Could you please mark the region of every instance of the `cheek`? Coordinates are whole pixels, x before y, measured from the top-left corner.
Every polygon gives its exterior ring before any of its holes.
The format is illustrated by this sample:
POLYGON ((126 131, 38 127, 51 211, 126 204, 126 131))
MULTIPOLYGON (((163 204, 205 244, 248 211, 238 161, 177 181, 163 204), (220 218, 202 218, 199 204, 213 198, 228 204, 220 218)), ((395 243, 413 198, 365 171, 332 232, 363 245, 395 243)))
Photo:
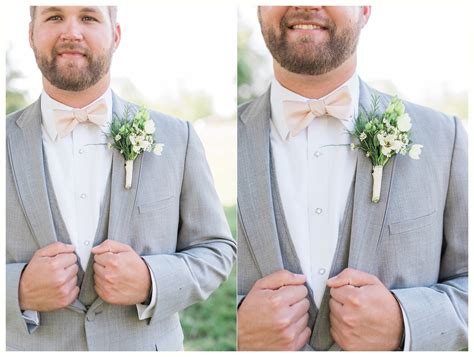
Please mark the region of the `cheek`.
POLYGON ((44 31, 37 31, 33 33, 33 43, 35 47, 41 51, 47 51, 51 50, 54 46, 55 45, 57 36, 56 36, 50 32, 44 31))

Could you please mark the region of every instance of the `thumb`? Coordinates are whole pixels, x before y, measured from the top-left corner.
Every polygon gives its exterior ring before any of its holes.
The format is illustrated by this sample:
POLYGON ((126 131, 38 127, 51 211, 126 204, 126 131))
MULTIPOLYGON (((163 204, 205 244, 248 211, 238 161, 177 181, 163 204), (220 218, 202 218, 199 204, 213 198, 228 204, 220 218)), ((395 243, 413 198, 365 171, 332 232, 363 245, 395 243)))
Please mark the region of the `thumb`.
POLYGON ((299 285, 303 284, 306 280, 305 276, 301 274, 296 274, 286 270, 280 270, 264 277, 260 279, 255 283, 255 287, 262 289, 270 289, 274 290, 278 289, 283 286, 288 285, 299 285))
POLYGON ((131 249, 128 245, 115 241, 108 239, 103 242, 91 250, 91 253, 96 255, 101 254, 108 253, 106 252, 116 253, 125 252, 130 250, 131 249))
POLYGON ((38 255, 44 257, 53 257, 59 254, 66 253, 72 253, 76 250, 75 249, 74 245, 70 244, 65 244, 61 242, 56 242, 39 249, 37 252, 38 255))
POLYGON ((365 272, 350 268, 346 268, 339 274, 331 278, 327 281, 327 286, 330 288, 338 288, 347 285, 357 286, 358 287, 366 285, 375 285, 380 283, 379 279, 375 276, 365 272))

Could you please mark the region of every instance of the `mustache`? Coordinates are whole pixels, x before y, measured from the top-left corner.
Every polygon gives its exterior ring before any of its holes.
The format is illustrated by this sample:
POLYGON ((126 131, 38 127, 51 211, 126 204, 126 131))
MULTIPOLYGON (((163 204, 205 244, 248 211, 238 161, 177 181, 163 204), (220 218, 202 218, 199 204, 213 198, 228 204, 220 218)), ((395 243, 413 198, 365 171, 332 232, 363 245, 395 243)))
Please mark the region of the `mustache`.
POLYGON ((329 30, 334 30, 335 25, 332 20, 322 16, 318 13, 310 12, 301 12, 297 13, 287 14, 283 17, 280 24, 281 28, 287 29, 290 25, 300 22, 314 22, 319 24, 329 30))
POLYGON ((68 52, 71 51, 80 53, 86 57, 86 58, 90 58, 91 56, 91 51, 86 47, 81 45, 75 44, 64 44, 55 47, 52 49, 52 53, 53 57, 54 57, 64 52, 68 52))

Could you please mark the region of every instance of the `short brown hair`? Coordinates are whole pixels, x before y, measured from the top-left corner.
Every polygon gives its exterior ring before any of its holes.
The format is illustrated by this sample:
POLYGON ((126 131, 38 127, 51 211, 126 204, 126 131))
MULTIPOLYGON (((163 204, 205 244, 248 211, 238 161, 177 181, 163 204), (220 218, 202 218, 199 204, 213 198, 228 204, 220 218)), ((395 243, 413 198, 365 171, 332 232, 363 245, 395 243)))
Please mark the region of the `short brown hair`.
MULTIPOLYGON (((118 12, 117 6, 107 6, 109 15, 111 20, 112 25, 114 28, 117 20, 117 10, 118 12)), ((30 6, 30 17, 32 22, 34 21, 36 13, 36 7, 38 6, 30 6)))

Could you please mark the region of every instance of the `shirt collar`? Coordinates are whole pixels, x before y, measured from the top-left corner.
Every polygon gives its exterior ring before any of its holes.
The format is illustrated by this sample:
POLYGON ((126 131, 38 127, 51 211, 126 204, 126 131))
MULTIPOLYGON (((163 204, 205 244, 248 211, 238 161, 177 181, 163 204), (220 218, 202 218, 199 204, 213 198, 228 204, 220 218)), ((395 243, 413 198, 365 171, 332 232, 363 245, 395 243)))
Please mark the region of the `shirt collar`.
POLYGON ((105 99, 107 106, 107 119, 104 125, 105 126, 111 121, 112 115, 112 92, 110 86, 102 95, 92 102, 82 108, 74 108, 57 101, 52 98, 43 90, 41 96, 41 102, 42 124, 45 130, 49 137, 53 141, 57 141, 58 135, 56 125, 53 113, 53 110, 57 109, 66 110, 83 109, 96 102, 103 98, 105 99))
MULTIPOLYGON (((287 140, 289 133, 289 129, 284 116, 283 105, 284 100, 302 101, 306 102, 312 99, 311 98, 307 98, 289 90, 281 85, 274 77, 271 84, 270 102, 271 104, 271 118, 279 134, 283 140, 287 140)), ((350 121, 341 121, 348 131, 352 131, 354 126, 354 118, 356 118, 358 114, 359 92, 359 78, 355 71, 350 79, 330 93, 318 99, 323 99, 325 98, 343 86, 348 86, 351 95, 354 114, 350 121)))

